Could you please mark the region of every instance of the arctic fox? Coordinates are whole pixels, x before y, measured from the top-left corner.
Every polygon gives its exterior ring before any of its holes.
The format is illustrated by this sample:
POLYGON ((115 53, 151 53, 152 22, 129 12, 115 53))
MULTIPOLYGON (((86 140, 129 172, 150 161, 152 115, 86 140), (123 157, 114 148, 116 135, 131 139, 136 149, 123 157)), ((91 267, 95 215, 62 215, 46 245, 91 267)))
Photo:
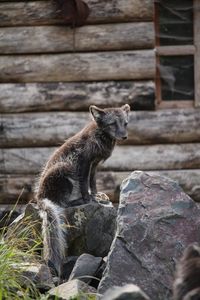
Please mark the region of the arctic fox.
POLYGON ((43 222, 44 248, 44 258, 52 264, 59 274, 61 273, 62 264, 65 258, 67 248, 65 218, 65 209, 68 207, 87 203, 95 199, 97 192, 95 175, 97 166, 100 161, 105 161, 111 154, 117 140, 127 139, 127 129, 130 107, 126 104, 119 108, 110 108, 102 109, 92 105, 89 109, 93 119, 88 125, 75 135, 70 138, 59 148, 53 154, 48 161, 40 177, 36 194, 36 198, 42 214, 43 222))

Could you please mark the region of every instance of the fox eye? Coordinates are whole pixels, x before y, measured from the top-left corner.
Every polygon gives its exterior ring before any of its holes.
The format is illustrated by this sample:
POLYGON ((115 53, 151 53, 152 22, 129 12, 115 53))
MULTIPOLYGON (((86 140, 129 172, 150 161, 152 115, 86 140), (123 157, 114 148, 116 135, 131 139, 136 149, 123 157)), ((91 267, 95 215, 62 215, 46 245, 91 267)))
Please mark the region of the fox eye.
POLYGON ((124 125, 126 128, 128 124, 128 122, 125 122, 124 125))

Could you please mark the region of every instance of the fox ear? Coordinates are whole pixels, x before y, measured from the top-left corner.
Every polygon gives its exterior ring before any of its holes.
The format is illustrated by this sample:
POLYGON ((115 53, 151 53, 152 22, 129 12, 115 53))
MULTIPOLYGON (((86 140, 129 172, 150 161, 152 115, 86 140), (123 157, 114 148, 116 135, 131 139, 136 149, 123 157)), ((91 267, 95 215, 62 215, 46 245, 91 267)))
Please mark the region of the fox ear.
POLYGON ((130 108, 129 104, 126 104, 122 106, 121 109, 123 110, 128 114, 130 112, 130 108))
POLYGON ((104 110, 97 107, 93 105, 92 104, 89 108, 89 110, 93 117, 95 121, 100 120, 103 116, 105 114, 104 110))

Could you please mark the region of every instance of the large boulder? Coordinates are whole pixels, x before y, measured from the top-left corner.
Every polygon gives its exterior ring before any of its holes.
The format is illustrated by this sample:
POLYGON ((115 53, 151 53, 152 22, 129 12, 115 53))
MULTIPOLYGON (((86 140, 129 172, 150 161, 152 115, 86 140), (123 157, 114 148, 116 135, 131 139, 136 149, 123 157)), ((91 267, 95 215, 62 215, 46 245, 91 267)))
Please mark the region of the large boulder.
POLYGON ((117 222, 117 230, 116 235, 111 247, 105 272, 103 277, 100 283, 98 292, 104 294, 107 289, 113 286, 122 286, 128 283, 132 283, 137 285, 144 290, 147 295, 153 300, 157 300, 170 299, 173 279, 173 275, 176 261, 180 258, 184 249, 191 243, 196 242, 200 242, 200 206, 196 203, 187 195, 183 191, 176 182, 164 177, 149 174, 139 171, 135 171, 122 183, 117 222))
MULTIPOLYGON (((105 257, 108 253, 115 234, 116 226, 116 221, 117 211, 110 201, 105 201, 106 205, 96 201, 91 201, 90 203, 72 207, 68 207, 65 212, 67 223, 67 237, 68 251, 67 256, 78 256, 84 253, 88 253, 98 257, 105 257)), ((37 238, 41 235, 42 230, 41 229, 42 222, 38 206, 30 202, 26 207, 24 213, 18 216, 9 227, 7 234, 7 237, 11 236, 16 228, 19 235, 25 231, 30 235, 30 245, 35 243, 37 238)))
POLYGON ((87 204, 73 207, 66 208, 66 217, 68 224, 67 236, 68 246, 68 255, 80 255, 83 253, 88 253, 100 257, 105 257, 108 253, 110 249, 111 244, 115 235, 116 227, 116 217, 117 213, 115 208, 111 204, 107 205, 104 205, 97 202, 92 202, 87 204))

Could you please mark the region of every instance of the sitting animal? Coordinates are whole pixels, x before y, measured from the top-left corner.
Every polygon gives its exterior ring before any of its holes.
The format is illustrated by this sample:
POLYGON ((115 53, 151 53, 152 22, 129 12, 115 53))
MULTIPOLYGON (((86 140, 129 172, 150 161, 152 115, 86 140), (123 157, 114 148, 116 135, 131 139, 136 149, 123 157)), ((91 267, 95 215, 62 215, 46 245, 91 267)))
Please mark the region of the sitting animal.
POLYGON ((67 248, 66 233, 65 209, 68 207, 87 203, 90 201, 95 201, 95 195, 97 194, 96 181, 96 169, 99 162, 104 161, 109 158, 115 146, 116 140, 122 140, 127 139, 127 129, 130 107, 126 104, 119 108, 110 108, 102 109, 91 105, 89 109, 93 119, 88 125, 75 135, 70 138, 59 148, 53 154, 48 161, 41 174, 36 193, 36 199, 41 211, 43 222, 44 250, 44 258, 51 263, 57 271, 58 275, 62 272, 61 267, 65 257, 67 248))
POLYGON ((188 246, 185 250, 181 259, 177 266, 176 272, 175 275, 175 279, 173 289, 173 300, 200 300, 200 248, 197 244, 193 244, 188 246))

